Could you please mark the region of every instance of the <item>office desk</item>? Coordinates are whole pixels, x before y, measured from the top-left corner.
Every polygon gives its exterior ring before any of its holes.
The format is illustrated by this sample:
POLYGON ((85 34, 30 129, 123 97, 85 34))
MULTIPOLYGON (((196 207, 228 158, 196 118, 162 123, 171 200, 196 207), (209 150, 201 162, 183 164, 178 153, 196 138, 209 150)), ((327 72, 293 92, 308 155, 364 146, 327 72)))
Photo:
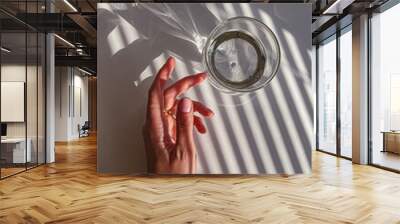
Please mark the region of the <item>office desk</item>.
POLYGON ((383 152, 390 152, 400 154, 400 132, 399 132, 385 131, 387 132, 382 132, 383 134, 383 152))
POLYGON ((22 163, 31 162, 31 145, 32 143, 30 138, 26 139, 27 144, 25 142, 25 138, 7 138, 5 139, 1 139, 1 155, 2 159, 6 161, 6 163, 12 163, 17 164, 22 163), (26 148, 25 145, 27 145, 28 146, 26 148))

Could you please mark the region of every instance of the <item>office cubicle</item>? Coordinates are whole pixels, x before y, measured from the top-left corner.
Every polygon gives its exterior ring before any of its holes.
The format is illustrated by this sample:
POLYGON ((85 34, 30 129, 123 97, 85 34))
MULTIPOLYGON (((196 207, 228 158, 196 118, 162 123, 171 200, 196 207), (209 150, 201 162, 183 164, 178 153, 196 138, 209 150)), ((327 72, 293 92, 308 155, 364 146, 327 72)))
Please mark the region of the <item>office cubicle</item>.
POLYGON ((19 20, 27 13, 36 13, 44 10, 44 1, 19 1, 17 5, 10 1, 5 1, 0 4, 1 9, 0 14, 0 43, 1 49, 0 64, 1 68, 0 77, 0 112, 1 132, 0 157, 0 179, 16 174, 45 163, 45 56, 45 35, 39 31, 19 20), (7 9, 14 9, 14 11, 7 11, 7 9))

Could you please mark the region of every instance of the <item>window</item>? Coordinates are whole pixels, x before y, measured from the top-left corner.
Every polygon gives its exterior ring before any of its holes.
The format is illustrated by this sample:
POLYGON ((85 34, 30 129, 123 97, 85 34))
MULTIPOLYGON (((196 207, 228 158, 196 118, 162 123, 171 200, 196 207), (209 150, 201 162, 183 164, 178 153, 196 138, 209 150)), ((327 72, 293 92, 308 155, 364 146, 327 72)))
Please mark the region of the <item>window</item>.
POLYGON ((341 31, 340 42, 340 145, 340 154, 345 157, 352 158, 352 33, 351 26, 349 26, 341 31))
POLYGON ((371 120, 370 129, 372 145, 370 155, 371 161, 373 164, 397 170, 400 170, 400 103, 400 65, 398 55, 400 51, 400 32, 397 28, 400 20, 400 5, 397 5, 381 13, 373 15, 371 19, 371 81, 370 85, 371 89, 370 98, 370 122, 371 120))
MULTIPOLYGON (((11 26, 6 23, 0 23, 0 84, 1 100, 0 109, 1 136, 0 153, 0 178, 4 178, 37 166, 45 162, 45 62, 46 55, 45 48, 45 34, 40 32, 21 23, 12 23, 15 19, 4 13, 0 13, 0 17, 10 22, 11 26)), ((36 13, 43 9, 44 1, 24 2, 20 1, 18 4, 18 13, 36 13)), ((13 6, 16 2, 5 2, 1 1, 0 6, 5 7, 13 6)))
POLYGON ((336 36, 333 36, 319 45, 318 50, 318 143, 317 148, 320 150, 332 153, 336 153, 336 105, 336 80, 337 76, 336 67, 336 36))
POLYGON ((317 148, 322 151, 334 154, 350 159, 352 156, 352 26, 350 25, 339 31, 338 36, 334 35, 324 41, 318 45, 317 55, 318 79, 318 100, 317 104, 318 114, 318 124, 317 137, 318 143, 317 148))

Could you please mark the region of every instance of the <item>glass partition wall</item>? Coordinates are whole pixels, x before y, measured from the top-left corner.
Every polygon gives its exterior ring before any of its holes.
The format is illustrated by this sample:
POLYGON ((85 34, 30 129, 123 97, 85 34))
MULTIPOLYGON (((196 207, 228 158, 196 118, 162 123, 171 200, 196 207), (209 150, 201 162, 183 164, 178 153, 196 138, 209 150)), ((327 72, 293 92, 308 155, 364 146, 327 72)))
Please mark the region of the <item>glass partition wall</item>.
MULTIPOLYGON (((1 49, 0 64, 1 68, 0 79, 1 84, 0 88, 1 92, 0 103, 1 138, 0 151, 0 178, 2 179, 15 174, 45 163, 45 56, 45 35, 25 24, 17 21, 10 15, 0 12, 0 45, 1 49), (12 29, 8 26, 10 22, 13 23, 12 29)), ((37 10, 42 10, 41 3, 39 8, 39 1, 30 2, 24 1, 20 1, 17 6, 25 12, 34 12, 37 10)))
POLYGON ((350 159, 352 156, 352 91, 352 44, 351 25, 350 25, 318 44, 317 49, 317 141, 317 150, 350 159))

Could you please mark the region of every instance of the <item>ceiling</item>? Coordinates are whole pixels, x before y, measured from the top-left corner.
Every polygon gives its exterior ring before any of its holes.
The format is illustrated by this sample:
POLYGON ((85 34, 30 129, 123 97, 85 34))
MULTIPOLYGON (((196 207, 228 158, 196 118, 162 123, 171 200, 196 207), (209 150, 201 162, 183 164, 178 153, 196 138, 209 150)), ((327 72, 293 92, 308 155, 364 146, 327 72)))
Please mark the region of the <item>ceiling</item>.
MULTIPOLYGON (((17 32, 24 31, 27 27, 40 32, 55 32, 60 38, 56 38, 56 63, 59 65, 68 65, 85 67, 96 72, 96 41, 97 14, 96 9, 97 3, 104 2, 139 2, 131 0, 47 0, 47 9, 45 0, 1 0, 0 5, 0 19, 2 32, 17 32), (51 7, 53 13, 48 13, 51 7)), ((312 25, 313 29, 313 39, 317 41, 320 36, 329 35, 324 33, 331 27, 335 25, 337 21, 349 15, 353 15, 378 6, 388 0, 280 0, 270 0, 268 1, 251 1, 254 2, 267 2, 312 3, 313 13, 312 25)), ((156 1, 153 2, 179 2, 179 0, 171 1, 156 1)), ((19 38, 10 38, 10 41, 20 41, 19 38)))

